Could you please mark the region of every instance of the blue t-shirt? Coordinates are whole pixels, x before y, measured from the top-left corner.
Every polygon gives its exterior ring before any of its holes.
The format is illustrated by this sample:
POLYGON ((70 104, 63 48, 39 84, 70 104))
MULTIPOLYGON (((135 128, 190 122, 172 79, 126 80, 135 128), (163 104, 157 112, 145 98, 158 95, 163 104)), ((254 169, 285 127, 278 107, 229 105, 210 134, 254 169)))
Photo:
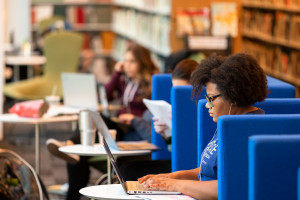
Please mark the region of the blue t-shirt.
MULTIPOLYGON (((217 131, 216 131, 211 140, 206 147, 203 152, 201 156, 201 158, 200 165, 201 169, 198 176, 198 179, 201 181, 217 180, 217 166, 218 146, 218 142, 217 131)), ((259 109, 248 113, 246 114, 264 114, 264 112, 263 110, 258 108, 259 109)))

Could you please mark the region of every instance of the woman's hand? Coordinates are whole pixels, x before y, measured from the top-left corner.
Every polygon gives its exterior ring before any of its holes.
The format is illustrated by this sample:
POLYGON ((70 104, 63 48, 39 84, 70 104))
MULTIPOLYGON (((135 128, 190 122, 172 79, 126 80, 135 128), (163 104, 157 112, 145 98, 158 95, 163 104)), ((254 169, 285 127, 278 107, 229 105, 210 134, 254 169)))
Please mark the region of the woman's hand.
POLYGON ((120 123, 124 123, 125 124, 130 125, 132 120, 133 120, 135 116, 134 115, 129 113, 124 113, 126 114, 121 114, 118 116, 118 120, 120 123))
POLYGON ((120 61, 116 63, 114 69, 115 67, 115 71, 117 72, 119 72, 123 73, 124 71, 124 62, 120 61))
POLYGON ((171 173, 164 173, 160 174, 156 174, 158 175, 151 174, 144 176, 138 179, 139 183, 144 183, 145 185, 145 181, 146 182, 152 178, 155 177, 170 177, 171 175, 171 173))
POLYGON ((157 118, 153 117, 154 123, 154 128, 156 132, 164 137, 166 137, 164 131, 168 128, 166 124, 158 120, 157 118))
POLYGON ((176 184, 178 180, 170 178, 167 176, 160 175, 156 175, 156 176, 147 177, 149 178, 145 181, 144 182, 144 187, 147 188, 155 188, 161 190, 173 191, 177 191, 177 187, 176 189, 177 184, 176 184))

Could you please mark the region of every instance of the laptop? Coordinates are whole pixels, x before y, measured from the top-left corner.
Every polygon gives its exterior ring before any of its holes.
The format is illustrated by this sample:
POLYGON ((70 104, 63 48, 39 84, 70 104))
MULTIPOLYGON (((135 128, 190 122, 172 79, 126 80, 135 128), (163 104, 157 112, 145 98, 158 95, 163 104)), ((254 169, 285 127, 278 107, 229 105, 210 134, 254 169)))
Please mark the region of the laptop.
POLYGON ((156 146, 151 143, 147 142, 122 142, 119 144, 116 143, 109 132, 109 130, 106 124, 102 118, 99 113, 91 110, 88 110, 89 115, 92 119, 98 130, 102 136, 103 136, 110 147, 111 149, 118 150, 159 150, 160 148, 156 146))
POLYGON ((98 100, 96 88, 96 80, 94 75, 92 74, 76 73, 62 73, 61 77, 62 79, 62 85, 64 102, 64 106, 77 109, 85 109, 98 110, 98 100))
POLYGON ((115 172, 116 173, 120 183, 121 183, 122 187, 127 194, 152 194, 163 195, 161 194, 170 195, 181 194, 180 192, 172 191, 159 190, 152 188, 144 188, 143 184, 142 184, 137 181, 127 181, 125 182, 122 175, 121 175, 120 171, 117 166, 116 162, 110 150, 105 138, 103 136, 103 142, 104 148, 112 165, 115 172))

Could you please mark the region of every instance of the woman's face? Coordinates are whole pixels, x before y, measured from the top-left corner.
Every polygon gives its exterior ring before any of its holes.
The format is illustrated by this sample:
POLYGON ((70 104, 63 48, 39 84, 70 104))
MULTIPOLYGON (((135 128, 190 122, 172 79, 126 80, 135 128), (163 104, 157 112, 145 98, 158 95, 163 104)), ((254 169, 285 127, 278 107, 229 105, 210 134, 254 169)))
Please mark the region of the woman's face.
POLYGON ((172 85, 174 86, 189 85, 189 82, 185 80, 181 79, 172 79, 172 85))
POLYGON ((124 69, 126 74, 129 78, 134 79, 137 77, 139 71, 139 67, 138 63, 135 58, 131 51, 127 51, 125 54, 124 69))
POLYGON ((217 122, 219 116, 226 115, 230 114, 229 113, 231 102, 224 100, 219 90, 218 92, 217 85, 214 83, 209 82, 206 84, 206 88, 207 96, 209 97, 213 97, 217 95, 221 95, 221 96, 216 97, 212 102, 213 107, 208 101, 206 104, 206 108, 208 108, 210 110, 208 111, 214 122, 217 122))

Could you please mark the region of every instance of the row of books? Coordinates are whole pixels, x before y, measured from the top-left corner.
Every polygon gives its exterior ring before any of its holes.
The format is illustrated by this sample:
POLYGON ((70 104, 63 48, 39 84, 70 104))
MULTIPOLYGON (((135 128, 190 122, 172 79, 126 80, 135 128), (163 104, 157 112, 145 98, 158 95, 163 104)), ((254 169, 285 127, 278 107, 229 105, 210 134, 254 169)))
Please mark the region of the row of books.
POLYGON ((159 15, 150 15, 143 13, 130 9, 117 9, 113 11, 112 28, 116 33, 133 40, 147 48, 152 51, 165 56, 169 55, 171 51, 170 42, 170 18, 165 16, 159 15))
POLYGON ((71 3, 69 4, 74 3, 92 3, 96 2, 107 3, 111 2, 111 0, 32 0, 33 5, 35 3, 71 3))
POLYGON ((106 51, 110 51, 113 47, 114 34, 110 31, 104 31, 96 34, 88 33, 84 33, 83 36, 84 36, 83 49, 92 49, 95 53, 96 54, 100 54, 106 51))
POLYGON ((251 3, 249 4, 267 5, 279 7, 292 8, 300 8, 300 0, 245 0, 244 3, 247 4, 251 3))
POLYGON ((171 10, 171 0, 113 0, 114 4, 117 5, 129 7, 141 10, 157 13, 168 15, 170 14, 171 10))
POLYGON ((66 20, 72 24, 76 24, 74 23, 80 24, 85 23, 83 24, 90 23, 98 24, 105 23, 110 23, 111 21, 111 8, 106 6, 84 6, 86 7, 80 6, 68 6, 70 7, 66 7, 66 20))
POLYGON ((194 8, 178 9, 176 13, 176 34, 178 37, 182 37, 185 35, 209 35, 210 33, 210 10, 207 6, 202 8, 194 8))
POLYGON ((178 9, 176 13, 176 30, 177 36, 181 37, 184 35, 205 35, 224 36, 231 35, 232 37, 236 37, 238 33, 238 20, 237 7, 235 3, 215 2, 211 4, 210 8, 206 7, 200 8, 194 8, 178 9))
MULTIPOLYGON (((117 61, 123 60, 125 58, 123 57, 127 47, 130 41, 124 38, 120 37, 116 37, 114 41, 113 54, 113 58, 117 61)), ((159 67, 161 72, 165 71, 164 70, 164 59, 158 55, 152 53, 151 55, 152 59, 157 66, 159 67)))
POLYGON ((243 9, 243 31, 250 33, 257 33, 261 34, 281 40, 293 42, 300 44, 300 15, 294 15, 278 11, 274 12, 270 12, 253 10, 243 9))
POLYGON ((249 40, 244 40, 243 43, 243 47, 244 51, 252 55, 256 58, 260 65, 265 71, 270 72, 274 72, 278 74, 287 75, 290 77, 299 78, 300 78, 300 52, 298 51, 290 51, 289 49, 285 49, 278 46, 274 47, 275 46, 268 46, 261 43, 254 42, 249 40))
POLYGON ((93 24, 110 23, 111 21, 111 8, 107 6, 78 6, 58 7, 60 8, 50 5, 46 6, 36 6, 32 7, 32 23, 35 24, 39 22, 44 19, 50 18, 55 14, 64 16, 67 21, 72 24, 93 24))

